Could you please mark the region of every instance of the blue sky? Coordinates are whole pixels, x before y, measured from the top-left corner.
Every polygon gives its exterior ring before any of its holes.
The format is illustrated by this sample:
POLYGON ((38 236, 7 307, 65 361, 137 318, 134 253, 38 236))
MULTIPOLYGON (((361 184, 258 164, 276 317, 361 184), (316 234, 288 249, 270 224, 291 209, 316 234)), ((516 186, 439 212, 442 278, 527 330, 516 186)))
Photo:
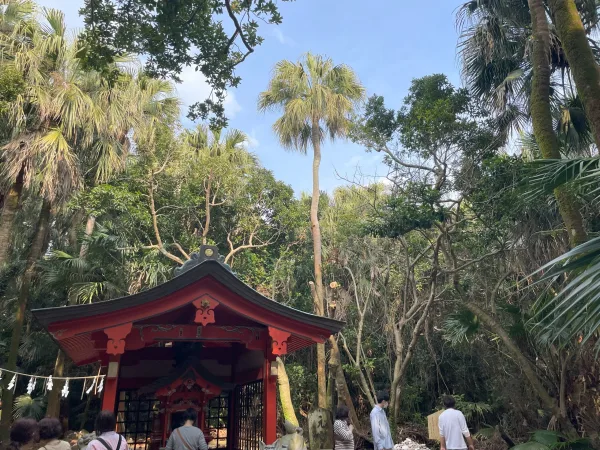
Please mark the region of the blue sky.
MULTIPOLYGON (((238 74, 243 78, 240 87, 230 92, 226 102, 226 111, 230 119, 230 126, 240 129, 250 135, 251 149, 258 156, 265 167, 273 171, 277 178, 291 185, 297 193, 311 189, 311 157, 284 151, 278 144, 271 128, 277 113, 261 114, 256 111, 256 101, 259 93, 266 88, 274 64, 281 59, 297 60, 306 51, 330 56, 336 63, 345 63, 353 68, 366 88, 368 95, 377 94, 384 96, 388 107, 399 108, 412 79, 434 73, 445 73, 454 84, 460 84, 459 68, 456 52, 457 35, 454 14, 462 0, 421 0, 416 2, 403 0, 297 0, 292 2, 279 2, 284 22, 279 26, 262 26, 261 31, 266 41, 239 68, 238 74)), ((357 170, 365 176, 384 176, 386 172, 379 154, 367 153, 357 145, 346 141, 325 144, 321 168, 321 188, 330 191, 346 182, 337 176, 336 172, 346 178, 353 178, 357 170)), ((183 75, 184 83, 178 87, 179 94, 188 103, 202 100, 209 91, 201 76, 188 68, 183 75)), ((77 28, 83 26, 77 12, 84 0, 37 0, 41 5, 58 8, 65 12, 68 27, 77 28)), ((186 118, 184 124, 193 126, 186 118)))

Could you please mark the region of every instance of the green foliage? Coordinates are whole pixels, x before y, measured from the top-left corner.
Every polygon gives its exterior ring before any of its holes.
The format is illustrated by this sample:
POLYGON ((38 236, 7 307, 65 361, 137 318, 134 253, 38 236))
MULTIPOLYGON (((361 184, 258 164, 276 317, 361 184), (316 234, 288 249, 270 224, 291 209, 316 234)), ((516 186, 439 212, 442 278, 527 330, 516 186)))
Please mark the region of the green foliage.
POLYGON ((190 66, 203 75, 213 90, 213 96, 205 101, 191 106, 189 116, 194 119, 199 118, 206 119, 212 112, 211 123, 215 129, 226 125, 223 104, 227 88, 239 86, 241 79, 234 69, 264 41, 258 33, 259 23, 280 24, 282 19, 275 1, 271 0, 254 1, 250 0, 235 1, 225 0, 210 1, 204 0, 188 0, 173 2, 150 2, 139 0, 124 2, 117 0, 97 1, 86 1, 81 11, 86 27, 84 38, 86 45, 83 54, 87 66, 110 73, 110 65, 118 58, 128 53, 147 56, 146 71, 153 76, 178 78, 184 68, 190 66))
POLYGON ((463 395, 455 395, 454 398, 456 402, 456 408, 461 411, 464 415, 466 420, 470 423, 484 419, 485 415, 491 413, 493 410, 492 406, 484 402, 470 402, 465 400, 463 395))
POLYGON ((23 94, 25 90, 25 82, 21 74, 14 66, 8 64, 0 65, 0 114, 4 117, 8 113, 9 109, 18 96, 23 94))
POLYGON ((417 183, 408 183, 403 187, 395 190, 394 195, 388 198, 378 211, 376 216, 370 217, 366 225, 366 231, 375 235, 396 238, 404 235, 413 230, 431 228, 435 221, 443 221, 444 217, 443 208, 439 208, 440 192, 425 184, 417 183))
POLYGON ((578 337, 586 341, 594 337, 600 325, 599 302, 600 260, 600 238, 594 238, 586 243, 576 247, 539 268, 535 273, 540 276, 538 283, 559 283, 567 276, 567 281, 556 294, 549 297, 542 295, 538 301, 537 310, 532 322, 537 332, 551 342, 564 341, 564 337, 572 339, 578 337))
POLYGON ((470 339, 478 333, 480 329, 480 323, 478 317, 468 310, 464 309, 450 315, 444 322, 444 337, 453 345, 457 345, 470 339))
POLYGON ((273 77, 266 91, 260 94, 257 108, 261 111, 283 109, 283 115, 273 124, 273 130, 284 148, 305 153, 309 145, 315 146, 315 138, 320 144, 328 134, 331 139, 345 136, 350 126, 349 118, 354 111, 356 105, 362 101, 365 90, 351 68, 345 65, 335 65, 330 58, 306 53, 301 61, 295 62, 284 60, 277 63, 273 77))
POLYGON ((517 445, 511 448, 518 450, 553 450, 557 449, 566 450, 591 450, 593 447, 588 439, 569 439, 557 432, 549 430, 535 430, 531 435, 530 440, 524 443, 517 445))
POLYGON ((32 397, 28 395, 21 395, 15 399, 13 411, 13 417, 15 420, 21 418, 32 418, 38 421, 44 418, 47 400, 46 396, 32 397))

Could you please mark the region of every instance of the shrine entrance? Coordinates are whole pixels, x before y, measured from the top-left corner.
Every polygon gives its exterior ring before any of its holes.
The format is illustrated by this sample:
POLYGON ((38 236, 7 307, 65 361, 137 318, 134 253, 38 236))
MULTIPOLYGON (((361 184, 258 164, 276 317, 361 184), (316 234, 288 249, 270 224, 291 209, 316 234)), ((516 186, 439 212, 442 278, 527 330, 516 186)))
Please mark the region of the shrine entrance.
POLYGON ((258 450, 260 441, 270 444, 276 440, 277 405, 276 400, 276 365, 272 364, 276 357, 322 342, 342 328, 343 323, 292 309, 264 297, 240 281, 222 261, 215 247, 203 246, 198 254, 177 270, 175 278, 151 290, 119 299, 93 304, 35 310, 33 314, 75 364, 82 365, 100 361, 106 375, 102 407, 117 414, 119 432, 125 436, 133 450, 158 450, 164 446, 173 429, 181 425, 181 412, 190 407, 198 412, 198 426, 204 431, 210 449, 258 450))

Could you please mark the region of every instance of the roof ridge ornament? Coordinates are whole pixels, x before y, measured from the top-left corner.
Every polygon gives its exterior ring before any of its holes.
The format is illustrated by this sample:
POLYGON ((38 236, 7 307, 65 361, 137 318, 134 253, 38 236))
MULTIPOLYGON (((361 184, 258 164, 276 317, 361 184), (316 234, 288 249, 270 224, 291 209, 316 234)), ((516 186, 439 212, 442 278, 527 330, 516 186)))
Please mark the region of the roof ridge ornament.
POLYGON ((174 275, 178 276, 199 265, 208 260, 213 260, 218 262, 233 273, 230 266, 225 263, 225 257, 219 254, 218 246, 206 245, 201 245, 199 252, 194 252, 190 255, 190 259, 186 260, 183 265, 174 269, 174 275))

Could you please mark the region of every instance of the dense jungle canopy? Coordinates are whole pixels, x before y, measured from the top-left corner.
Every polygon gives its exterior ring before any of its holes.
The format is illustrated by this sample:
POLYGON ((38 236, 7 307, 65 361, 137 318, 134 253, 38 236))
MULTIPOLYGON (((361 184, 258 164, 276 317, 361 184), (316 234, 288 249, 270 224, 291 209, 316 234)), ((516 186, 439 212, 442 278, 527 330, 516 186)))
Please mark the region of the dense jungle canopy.
MULTIPOLYGON (((454 85, 445 74, 433 73, 396 88, 407 93, 400 105, 364 88, 356 72, 344 63, 314 52, 278 62, 256 103, 256 113, 273 110, 279 118, 271 124, 284 161, 292 150, 313 159, 312 192, 296 192, 263 166, 251 149, 249 131, 229 128, 223 103, 229 87, 245 88, 236 71, 263 41, 260 24, 281 24, 277 1, 182 0, 177 2, 82 1, 83 31, 71 34, 61 11, 42 8, 28 0, 0 0, 0 368, 39 375, 87 376, 97 373, 98 365, 75 367, 33 319, 30 310, 103 301, 138 293, 173 278, 173 272, 204 244, 217 245, 226 262, 244 282, 271 299, 301 310, 346 321, 345 329, 326 343, 284 358, 292 402, 281 402, 281 417, 296 417, 305 427, 308 412, 317 407, 351 406, 358 445, 368 445, 368 416, 377 390, 390 389, 390 412, 396 435, 427 440, 427 415, 439 409, 443 394, 455 395, 481 448, 509 448, 530 440, 533 432, 552 429, 557 434, 534 434, 529 449, 582 448, 600 443, 600 5, 595 0, 469 0, 455 10, 462 85, 454 85), (319 184, 321 153, 327 140, 350 141, 377 157, 387 169, 387 177, 365 181, 364 176, 324 192, 319 184), (202 73, 213 95, 183 112, 197 121, 194 128, 181 119, 182 102, 175 89, 181 70, 190 66, 202 73)), ((81 399, 80 391, 65 399, 39 390, 24 395, 27 380, 10 390, 2 377, 2 429, 4 434, 12 419, 50 414, 66 417, 70 430, 88 429, 101 403, 81 399)))

